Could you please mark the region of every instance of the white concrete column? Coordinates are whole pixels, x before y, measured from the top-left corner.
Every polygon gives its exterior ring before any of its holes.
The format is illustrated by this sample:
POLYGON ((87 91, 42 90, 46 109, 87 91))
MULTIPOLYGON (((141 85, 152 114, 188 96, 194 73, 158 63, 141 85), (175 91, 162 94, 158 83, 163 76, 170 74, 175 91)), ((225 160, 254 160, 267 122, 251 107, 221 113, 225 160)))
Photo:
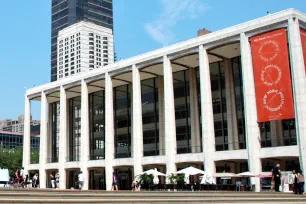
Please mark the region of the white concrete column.
POLYGON ((176 143, 176 129, 175 112, 174 97, 173 80, 173 76, 171 62, 166 55, 163 58, 163 62, 164 84, 164 101, 165 133, 165 139, 167 163, 166 165, 167 167, 167 174, 176 172, 176 167, 175 160, 177 144, 176 143))
POLYGON ((81 153, 80 151, 81 159, 81 170, 84 174, 85 180, 83 188, 84 190, 88 190, 89 178, 88 169, 87 169, 90 151, 89 148, 89 104, 88 87, 85 81, 83 80, 82 79, 81 86, 81 153))
POLYGON ((40 188, 46 188, 47 178, 46 176, 45 165, 47 161, 47 156, 48 132, 48 104, 46 95, 42 90, 41 95, 41 112, 40 131, 40 147, 39 166, 40 188))
POLYGON ((59 141, 59 170, 60 180, 59 185, 60 183, 60 189, 66 189, 66 175, 65 164, 67 157, 67 150, 68 146, 67 142, 68 140, 67 127, 68 122, 67 121, 67 100, 66 91, 62 85, 60 88, 60 125, 59 132, 60 130, 59 141))
POLYGON ((229 150, 235 150, 239 149, 238 129, 237 120, 236 108, 235 95, 233 73, 231 61, 230 59, 224 59, 224 69, 225 75, 226 95, 227 114, 228 132, 228 140, 229 150))
POLYGON ((143 142, 142 111, 141 89, 141 85, 140 74, 139 70, 134 64, 132 68, 133 84, 132 82, 133 89, 132 108, 133 106, 132 113, 132 125, 133 141, 132 139, 133 146, 133 150, 132 155, 133 153, 134 169, 134 176, 136 176, 143 172, 143 169, 141 163, 143 155, 143 142))
POLYGON ((159 76, 158 79, 158 93, 159 115, 159 148, 160 150, 159 155, 165 155, 165 139, 164 135, 165 131, 164 112, 164 83, 163 76, 159 76))
POLYGON ((196 70, 194 69, 189 69, 189 82, 190 102, 190 109, 191 129, 191 140, 192 152, 195 153, 199 153, 201 150, 200 145, 201 147, 200 130, 199 112, 198 95, 197 87, 196 70))
MULTIPOLYGON (((240 38, 241 55, 242 67, 243 89, 244 101, 245 112, 246 144, 249 159, 248 160, 249 171, 254 174, 258 174, 262 171, 259 150, 261 147, 259 137, 260 139, 260 132, 259 127, 257 121, 257 109, 256 104, 255 89, 253 69, 251 50, 250 44, 247 37, 245 33, 241 33, 240 38)), ((256 192, 260 192, 260 182, 259 178, 251 178, 251 183, 256 185, 256 192)))
POLYGON ((208 55, 206 49, 205 50, 202 44, 199 48, 199 59, 200 81, 201 105, 202 132, 202 143, 204 155, 204 166, 205 170, 209 170, 212 174, 215 173, 216 169, 214 161, 215 145, 214 122, 212 102, 211 86, 210 71, 208 55))
POLYGON ((299 21, 296 17, 289 19, 289 27, 288 31, 289 37, 289 43, 291 68, 293 89, 294 102, 295 112, 296 132, 297 136, 297 141, 299 146, 300 158, 300 164, 301 168, 305 173, 306 167, 306 91, 305 86, 306 88, 304 61, 303 57, 303 53, 300 34, 299 21))
POLYGON ((25 173, 26 174, 28 174, 28 170, 30 163, 30 157, 31 153, 30 146, 30 129, 31 111, 31 103, 29 98, 25 95, 25 104, 24 123, 24 128, 23 147, 23 165, 25 173))
POLYGON ((109 75, 109 73, 105 73, 105 164, 106 164, 105 168, 106 186, 106 190, 111 190, 112 184, 112 178, 113 168, 112 164, 114 157, 114 120, 113 99, 113 87, 111 78, 109 75))

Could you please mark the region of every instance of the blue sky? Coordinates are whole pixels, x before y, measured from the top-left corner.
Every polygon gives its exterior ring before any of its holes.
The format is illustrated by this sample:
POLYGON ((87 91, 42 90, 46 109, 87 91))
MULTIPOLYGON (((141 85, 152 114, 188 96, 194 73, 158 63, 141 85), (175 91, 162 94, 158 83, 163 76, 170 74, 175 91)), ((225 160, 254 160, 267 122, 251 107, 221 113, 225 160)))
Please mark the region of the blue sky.
MULTIPOLYGON (((297 0, 293 1, 283 0, 258 0, 254 1, 238 0, 145 0, 113 0, 114 4, 114 25, 115 47, 118 59, 124 59, 191 38, 196 36, 198 28, 206 28, 212 31, 216 31, 243 22, 266 15, 267 11, 272 13, 289 8, 295 8, 306 13, 306 5, 305 0, 297 0)), ((24 113, 24 94, 26 89, 46 83, 50 81, 50 47, 51 13, 51 0, 22 0, 16 1, 1 1, 1 9, 0 17, 1 21, 0 44, 0 119, 7 118, 17 119, 18 115, 24 113)), ((40 119, 40 114, 39 103, 35 102, 32 107, 32 114, 35 119, 40 119)))

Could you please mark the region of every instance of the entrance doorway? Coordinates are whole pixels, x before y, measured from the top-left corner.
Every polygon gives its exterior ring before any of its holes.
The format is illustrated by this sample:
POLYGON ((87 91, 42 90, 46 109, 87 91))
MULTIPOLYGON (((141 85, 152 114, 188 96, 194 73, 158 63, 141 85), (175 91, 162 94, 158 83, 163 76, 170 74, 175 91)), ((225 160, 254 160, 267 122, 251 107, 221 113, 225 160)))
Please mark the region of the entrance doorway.
POLYGON ((99 169, 91 169, 89 172, 89 189, 92 190, 106 190, 105 175, 105 170, 101 168, 99 169))
POLYGON ((132 173, 132 168, 131 168, 125 167, 127 168, 119 168, 115 170, 116 176, 117 174, 118 182, 118 186, 119 190, 131 190, 131 184, 133 180, 132 173))
POLYGON ((78 176, 80 173, 80 169, 70 169, 68 170, 67 171, 67 186, 65 186, 69 189, 78 189, 78 176))

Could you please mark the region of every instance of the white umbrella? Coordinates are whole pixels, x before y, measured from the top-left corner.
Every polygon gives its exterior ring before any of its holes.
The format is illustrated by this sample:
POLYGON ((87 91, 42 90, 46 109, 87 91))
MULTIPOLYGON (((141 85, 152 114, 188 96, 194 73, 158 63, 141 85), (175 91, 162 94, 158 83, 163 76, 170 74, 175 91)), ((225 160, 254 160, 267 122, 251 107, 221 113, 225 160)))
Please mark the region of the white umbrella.
POLYGON ((216 184, 216 183, 210 171, 208 169, 205 174, 203 176, 201 182, 201 184, 216 184))
POLYGON ((184 174, 195 175, 200 174, 204 174, 206 173, 202 170, 192 167, 188 167, 186 168, 181 170, 175 173, 178 174, 184 174))
POLYGON ((245 172, 237 174, 237 176, 242 177, 255 177, 255 174, 248 172, 245 172))
POLYGON ((214 177, 236 177, 236 174, 232 173, 228 173, 225 172, 221 173, 216 173, 215 172, 214 177))
POLYGON ((154 175, 153 182, 154 184, 158 184, 159 183, 159 179, 157 175, 154 175))
POLYGON ((188 184, 190 183, 189 174, 186 173, 184 176, 184 181, 187 185, 188 184))
POLYGON ((143 172, 143 173, 140 174, 143 175, 141 174, 153 175, 162 176, 166 176, 166 175, 160 172, 158 172, 156 168, 155 169, 151 169, 143 172))

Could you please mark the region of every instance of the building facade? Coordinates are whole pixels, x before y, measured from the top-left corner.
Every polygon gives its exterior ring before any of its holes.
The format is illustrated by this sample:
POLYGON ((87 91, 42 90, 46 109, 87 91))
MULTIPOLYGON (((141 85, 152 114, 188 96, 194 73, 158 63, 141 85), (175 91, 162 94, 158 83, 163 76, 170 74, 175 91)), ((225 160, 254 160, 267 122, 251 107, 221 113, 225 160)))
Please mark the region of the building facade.
MULTIPOLYGON (((10 149, 14 149, 19 147, 23 147, 23 138, 24 138, 22 133, 15 132, 1 131, 0 132, 0 148, 10 149)), ((31 141, 30 143, 32 152, 33 151, 39 151, 40 142, 40 138, 39 135, 33 134, 31 134, 31 141)))
MULTIPOLYGON (((306 140, 306 93, 304 89, 306 83, 303 51, 304 39, 300 33, 306 28, 306 15, 293 8, 195 38, 106 66, 105 69, 98 69, 55 82, 47 84, 27 90, 25 97, 25 134, 23 165, 27 171, 39 170, 42 188, 46 187, 48 179, 46 175, 51 171, 58 171, 60 175, 60 189, 70 188, 77 172, 83 171, 86 180, 84 189, 105 189, 110 190, 112 182, 112 173, 116 171, 121 189, 128 189, 134 177, 147 169, 156 168, 165 173, 173 173, 187 166, 192 166, 213 172, 228 172, 237 173, 249 171, 255 174, 269 173, 275 164, 281 163, 281 170, 306 169, 306 151, 304 147, 306 140), (281 120, 276 118, 284 116, 280 114, 264 122, 259 121, 262 110, 257 111, 258 91, 256 77, 256 61, 254 47, 250 41, 255 37, 269 34, 275 32, 281 32, 259 40, 270 40, 275 37, 283 37, 285 41, 284 64, 288 64, 288 88, 292 88, 292 96, 293 116, 281 120), (29 122, 31 111, 31 100, 41 100, 41 128, 40 161, 39 165, 29 163, 29 122)), ((278 113, 280 108, 271 108, 266 95, 264 108, 278 113)), ((256 185, 256 192, 260 189, 259 178, 252 178, 252 183, 256 185)), ((280 97, 282 106, 287 104, 281 92, 277 92, 280 97)), ((275 46, 275 50, 263 54, 279 54, 279 47, 275 46)), ((276 86, 277 78, 273 83, 266 82, 265 86, 276 86)), ((262 59, 268 61, 277 57, 273 55, 262 59)), ((266 78, 267 71, 262 74, 263 83, 266 78)), ((262 47, 258 53, 264 53, 262 47)))
POLYGON ((111 29, 105 28, 89 22, 81 21, 70 26, 60 31, 58 37, 58 70, 57 79, 62 79, 82 72, 86 72, 100 67, 105 66, 114 62, 113 36, 111 29))
POLYGON ((59 32, 65 28, 74 24, 78 22, 83 21, 91 22, 95 24, 106 28, 113 29, 113 13, 112 0, 52 0, 52 20, 51 43, 51 81, 56 81, 58 72, 57 68, 58 64, 57 44, 58 40, 57 39, 59 32))
MULTIPOLYGON (((11 132, 23 133, 24 131, 24 115, 20 115, 19 117, 18 115, 18 120, 17 120, 8 119, 0 120, 0 130, 11 132)), ((31 133, 40 135, 40 121, 38 120, 32 120, 32 117, 31 120, 31 133)))

